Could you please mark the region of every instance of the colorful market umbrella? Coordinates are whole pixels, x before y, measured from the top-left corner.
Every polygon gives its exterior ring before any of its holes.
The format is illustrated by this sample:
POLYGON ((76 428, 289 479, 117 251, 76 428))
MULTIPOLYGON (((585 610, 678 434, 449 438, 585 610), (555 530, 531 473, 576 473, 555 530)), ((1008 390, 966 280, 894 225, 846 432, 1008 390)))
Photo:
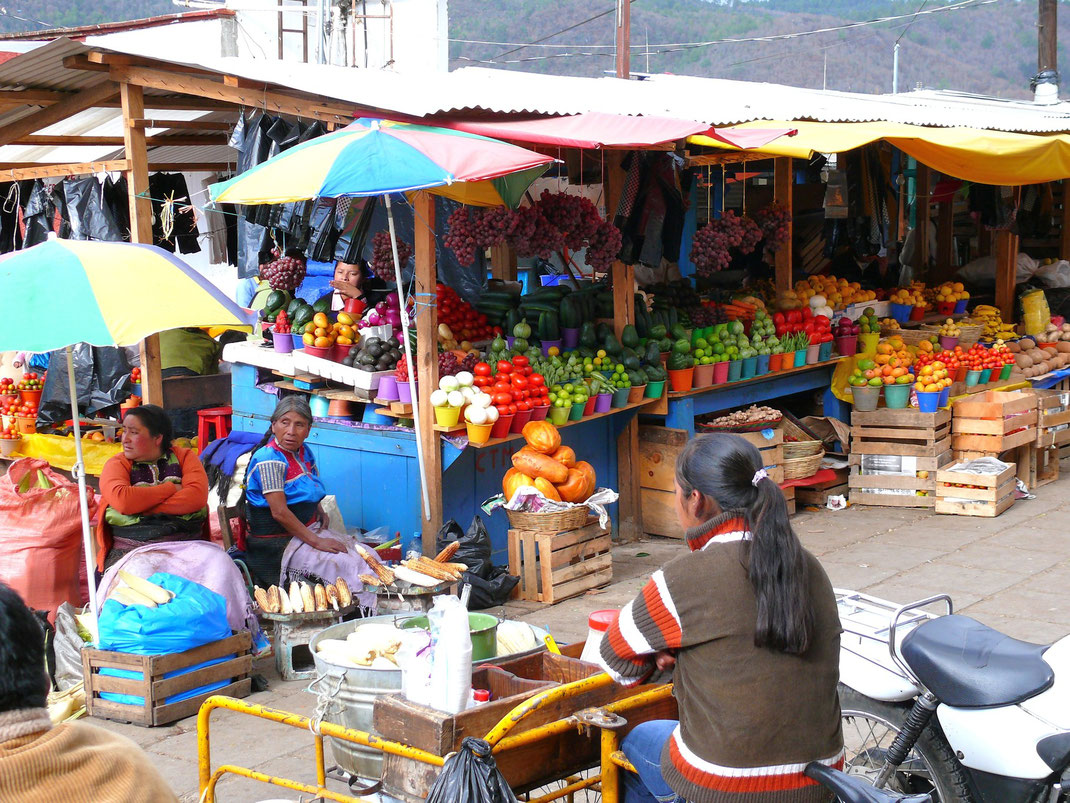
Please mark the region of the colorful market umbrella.
MULTIPOLYGON (((156 332, 173 328, 216 325, 256 326, 256 314, 241 308, 179 258, 153 245, 51 239, 39 245, 0 256, 0 286, 11 301, 0 321, 0 351, 19 350, 42 352, 66 348, 76 459, 72 471, 79 485, 85 555, 90 579, 94 576, 93 543, 89 516, 71 345, 82 342, 98 346, 129 346, 156 332)), ((97 611, 95 582, 89 582, 90 611, 97 611)))
POLYGON ((402 317, 403 344, 409 368, 409 382, 414 408, 414 423, 425 519, 430 521, 431 513, 415 382, 416 372, 408 335, 410 323, 398 255, 390 194, 426 191, 448 197, 471 206, 517 205, 530 184, 556 159, 497 140, 465 132, 384 120, 359 119, 345 128, 302 143, 225 182, 209 186, 212 202, 250 205, 299 201, 319 197, 384 195, 402 317))

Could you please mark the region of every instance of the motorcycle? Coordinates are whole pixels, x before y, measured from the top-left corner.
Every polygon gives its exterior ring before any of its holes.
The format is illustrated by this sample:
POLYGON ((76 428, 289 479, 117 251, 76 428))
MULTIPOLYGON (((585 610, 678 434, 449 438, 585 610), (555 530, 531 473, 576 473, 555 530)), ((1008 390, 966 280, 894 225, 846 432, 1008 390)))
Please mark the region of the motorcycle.
POLYGON ((950 596, 940 595, 901 605, 852 591, 836 590, 842 628, 839 687, 848 775, 861 776, 875 787, 905 794, 928 793, 936 803, 1070 803, 1070 635, 1048 646, 1016 640, 969 617, 955 614, 950 596), (940 616, 925 609, 941 604, 947 611, 940 616))

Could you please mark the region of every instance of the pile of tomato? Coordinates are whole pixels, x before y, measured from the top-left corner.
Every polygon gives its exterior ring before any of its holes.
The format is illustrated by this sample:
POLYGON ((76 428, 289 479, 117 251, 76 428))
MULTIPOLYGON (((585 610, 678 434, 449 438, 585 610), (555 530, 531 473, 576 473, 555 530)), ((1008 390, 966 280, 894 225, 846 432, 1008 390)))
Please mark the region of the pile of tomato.
POLYGON ((488 339, 501 332, 500 327, 491 327, 488 323, 486 315, 481 314, 457 294, 455 290, 439 282, 436 289, 438 322, 446 324, 458 341, 476 341, 488 339))
MULTIPOLYGON (((1003 365, 1014 362, 1013 354, 1006 349, 986 348, 981 343, 976 343, 963 353, 960 359, 960 363, 966 366, 968 370, 977 371, 1002 368, 1003 365)), ((961 347, 956 347, 955 352, 961 352, 961 347)))
POLYGON ((804 332, 810 335, 810 344, 817 344, 831 342, 833 338, 830 319, 824 315, 814 315, 810 306, 802 309, 795 309, 774 313, 772 317, 775 329, 775 333, 778 338, 788 334, 804 332))
POLYGON ((534 372, 527 357, 523 355, 515 355, 511 361, 501 360, 493 367, 487 362, 478 362, 473 369, 475 386, 491 396, 493 405, 497 408, 499 415, 510 415, 549 405, 549 391, 541 374, 534 372))

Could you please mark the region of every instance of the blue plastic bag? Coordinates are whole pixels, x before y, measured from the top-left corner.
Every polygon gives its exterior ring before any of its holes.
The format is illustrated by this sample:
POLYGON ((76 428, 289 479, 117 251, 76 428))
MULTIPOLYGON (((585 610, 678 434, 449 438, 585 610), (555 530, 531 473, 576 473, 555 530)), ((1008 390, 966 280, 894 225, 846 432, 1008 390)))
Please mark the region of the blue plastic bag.
POLYGON ((158 571, 147 579, 176 594, 172 600, 155 608, 138 605, 125 606, 112 599, 105 601, 99 619, 99 649, 120 652, 148 655, 177 653, 229 637, 232 633, 227 618, 225 597, 201 585, 181 577, 158 571))

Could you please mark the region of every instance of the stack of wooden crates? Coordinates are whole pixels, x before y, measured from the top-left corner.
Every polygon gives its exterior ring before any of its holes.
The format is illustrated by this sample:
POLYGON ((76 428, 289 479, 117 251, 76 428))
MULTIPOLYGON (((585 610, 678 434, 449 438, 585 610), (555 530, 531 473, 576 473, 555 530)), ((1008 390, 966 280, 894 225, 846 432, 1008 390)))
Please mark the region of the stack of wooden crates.
MULTIPOLYGON (((591 516, 577 526, 566 529, 540 528, 535 525, 514 525, 508 531, 509 573, 521 578, 513 593, 514 598, 552 604, 607 584, 612 581, 612 546, 610 529, 601 526, 597 517, 591 516)), ((524 518, 528 521, 536 521, 542 514, 527 514, 523 517, 511 517, 511 522, 524 518)))
MULTIPOLYGON (((640 426, 639 431, 641 503, 643 530, 647 533, 682 538, 683 534, 677 519, 675 508, 675 467, 677 458, 689 440, 687 430, 653 426, 640 426)), ((779 485, 783 480, 783 431, 778 427, 757 432, 733 433, 748 440, 758 448, 771 479, 779 485)), ((794 513, 794 488, 790 488, 786 494, 790 513, 794 513)))
POLYGON ((936 471, 951 462, 951 412, 944 410, 926 414, 915 409, 880 409, 872 412, 853 412, 849 463, 851 472, 848 482, 851 505, 931 508, 935 505, 936 471))
POLYGON ((1058 479, 1060 458, 1064 447, 1070 443, 1070 390, 1042 389, 1035 389, 1031 392, 1037 397, 1037 440, 1035 448, 1030 448, 1025 472, 1019 464, 1019 476, 1031 491, 1058 479))

